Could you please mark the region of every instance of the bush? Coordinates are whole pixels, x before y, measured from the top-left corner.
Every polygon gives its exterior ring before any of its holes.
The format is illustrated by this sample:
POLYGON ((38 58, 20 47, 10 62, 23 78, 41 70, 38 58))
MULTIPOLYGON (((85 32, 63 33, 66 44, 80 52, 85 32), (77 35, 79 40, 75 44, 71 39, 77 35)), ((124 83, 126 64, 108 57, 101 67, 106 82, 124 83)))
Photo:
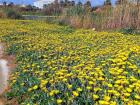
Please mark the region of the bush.
POLYGON ((14 19, 23 19, 22 15, 20 15, 17 11, 13 10, 7 10, 6 13, 7 18, 14 19))
POLYGON ((136 34, 134 35, 140 34, 140 30, 138 29, 133 28, 129 27, 131 28, 124 28, 120 30, 121 33, 126 34, 136 34))
POLYGON ((134 30, 133 28, 123 28, 125 29, 121 29, 120 31, 125 34, 131 34, 135 31, 134 30))

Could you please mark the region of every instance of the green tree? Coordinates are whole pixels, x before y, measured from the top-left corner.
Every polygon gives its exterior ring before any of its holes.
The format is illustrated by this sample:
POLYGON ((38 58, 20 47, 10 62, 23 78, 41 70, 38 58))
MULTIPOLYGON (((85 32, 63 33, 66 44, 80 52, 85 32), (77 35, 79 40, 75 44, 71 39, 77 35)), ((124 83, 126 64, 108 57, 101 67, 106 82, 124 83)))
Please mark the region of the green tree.
POLYGON ((84 3, 84 7, 88 14, 89 12, 90 14, 92 7, 91 6, 91 2, 88 0, 87 0, 85 4, 84 3))
POLYGON ((111 0, 106 0, 104 3, 104 5, 111 5, 111 0))
POLYGON ((60 0, 60 6, 63 7, 64 7, 64 3, 65 4, 63 0, 60 0))
POLYGON ((91 7, 91 2, 88 0, 87 0, 85 4, 85 6, 90 7, 91 7))
POLYGON ((83 5, 81 1, 80 0, 77 4, 77 6, 82 6, 83 5))
POLYGON ((3 6, 6 7, 7 6, 7 2, 3 2, 3 6))
POLYGON ((11 1, 8 5, 9 7, 13 7, 14 5, 13 1, 12 3, 11 1))

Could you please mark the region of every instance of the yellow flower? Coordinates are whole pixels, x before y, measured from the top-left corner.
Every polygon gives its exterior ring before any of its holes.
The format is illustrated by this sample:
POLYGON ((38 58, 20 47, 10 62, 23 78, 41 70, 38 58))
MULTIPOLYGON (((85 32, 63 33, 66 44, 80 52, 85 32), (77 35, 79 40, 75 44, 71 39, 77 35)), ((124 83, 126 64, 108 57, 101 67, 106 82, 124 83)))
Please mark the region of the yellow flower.
POLYGON ((62 100, 61 99, 57 99, 57 104, 61 104, 62 102, 62 100))
POLYGON ((102 89, 98 88, 94 88, 95 93, 96 92, 102 89))
POLYGON ((130 96, 130 93, 124 93, 125 96, 128 97, 130 96))
POLYGON ((66 82, 68 80, 65 78, 61 81, 66 82))
POLYGON ((130 100, 125 98, 123 100, 124 102, 128 102, 130 100))
POLYGON ((91 90, 93 88, 89 86, 86 87, 87 90, 91 90))
POLYGON ((24 83, 22 83, 21 86, 24 86, 24 83))
POLYGON ((72 92, 75 97, 79 96, 79 94, 75 91, 72 92))
POLYGON ((33 88, 34 90, 38 89, 38 86, 36 84, 33 88))
POLYGON ((128 93, 129 91, 129 93, 132 92, 132 89, 128 88, 126 89, 128 93))
POLYGON ((59 90, 54 90, 54 93, 57 94, 59 93, 59 90))
POLYGON ((28 92, 31 92, 32 90, 32 88, 30 88, 29 87, 28 92))
POLYGON ((108 93, 113 93, 113 90, 108 90, 108 93))
POLYGON ((53 90, 48 94, 51 96, 53 96, 55 93, 53 90))
POLYGON ((104 100, 109 101, 110 99, 110 97, 108 96, 104 96, 104 100))
POLYGON ((117 103, 113 101, 112 102, 111 100, 110 105, 117 105, 117 103))
POLYGON ((77 88, 77 91, 81 92, 83 90, 81 88, 77 88))
POLYGON ((140 99, 140 96, 139 95, 135 95, 136 100, 137 99, 140 99))
POLYGON ((96 100, 100 97, 99 96, 94 94, 93 97, 94 100, 96 100))
POLYGON ((134 105, 140 105, 139 101, 134 100, 134 105))
POLYGON ((68 89, 71 89, 72 87, 72 85, 68 85, 68 89))
POLYGON ((111 88, 114 86, 112 84, 108 84, 108 87, 111 88))
POLYGON ((120 93, 118 92, 117 91, 114 95, 118 97, 120 96, 120 93))
POLYGON ((95 83, 93 81, 89 81, 89 85, 93 85, 95 83))
POLYGON ((101 105, 109 105, 109 102, 102 100, 100 100, 99 103, 101 105))

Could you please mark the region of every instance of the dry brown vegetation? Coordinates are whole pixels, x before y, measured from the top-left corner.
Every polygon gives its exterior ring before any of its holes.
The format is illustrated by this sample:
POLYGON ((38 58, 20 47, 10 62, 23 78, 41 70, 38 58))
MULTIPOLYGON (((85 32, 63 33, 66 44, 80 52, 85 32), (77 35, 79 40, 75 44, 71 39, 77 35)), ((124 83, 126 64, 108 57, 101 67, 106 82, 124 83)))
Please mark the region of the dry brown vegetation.
POLYGON ((133 4, 129 4, 125 5, 119 5, 112 9, 112 11, 109 17, 108 18, 106 23, 104 27, 109 28, 125 28, 129 27, 133 28, 140 29, 140 10, 139 12, 140 8, 140 4, 139 6, 137 6, 133 4))
MULTIPOLYGON (((65 23, 77 28, 96 28, 96 30, 101 30, 116 29, 127 28, 140 29, 140 5, 139 1, 138 3, 126 2, 122 2, 124 3, 118 4, 114 7, 113 7, 110 5, 105 5, 102 7, 97 8, 95 11, 84 13, 81 15, 70 15, 65 12, 62 14, 61 21, 63 21, 65 23)), ((84 7, 80 7, 78 8, 82 8, 84 7)))

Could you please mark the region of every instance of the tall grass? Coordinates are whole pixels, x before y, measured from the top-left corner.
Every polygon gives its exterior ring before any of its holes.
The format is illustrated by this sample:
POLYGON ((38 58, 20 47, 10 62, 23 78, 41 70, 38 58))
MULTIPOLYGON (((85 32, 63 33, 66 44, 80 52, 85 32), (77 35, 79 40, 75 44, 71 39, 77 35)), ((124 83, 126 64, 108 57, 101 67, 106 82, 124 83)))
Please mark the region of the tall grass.
POLYGON ((108 27, 106 27, 107 29, 112 28, 129 28, 127 27, 131 28, 140 29, 140 10, 139 12, 140 6, 137 6, 133 4, 128 4, 126 5, 119 5, 113 8, 112 13, 110 14, 108 19, 107 20, 105 25, 108 27))
POLYGON ((18 10, 11 8, 3 8, 5 9, 0 9, 0 18, 4 18, 15 19, 24 19, 18 10))
POLYGON ((77 6, 69 8, 66 9, 63 13, 60 20, 64 22, 65 24, 69 24, 71 26, 78 28, 96 28, 96 30, 103 30, 116 29, 129 28, 140 29, 140 5, 139 5, 132 3, 126 3, 124 4, 117 5, 114 7, 112 7, 108 5, 101 7, 95 11, 90 12, 86 10, 83 6, 77 6))
POLYGON ((94 22, 89 22, 92 20, 92 16, 91 13, 87 13, 87 11, 81 6, 73 6, 75 7, 65 9, 60 19, 62 23, 63 22, 66 24, 68 24, 73 27, 78 28, 92 28, 92 23, 94 22))

